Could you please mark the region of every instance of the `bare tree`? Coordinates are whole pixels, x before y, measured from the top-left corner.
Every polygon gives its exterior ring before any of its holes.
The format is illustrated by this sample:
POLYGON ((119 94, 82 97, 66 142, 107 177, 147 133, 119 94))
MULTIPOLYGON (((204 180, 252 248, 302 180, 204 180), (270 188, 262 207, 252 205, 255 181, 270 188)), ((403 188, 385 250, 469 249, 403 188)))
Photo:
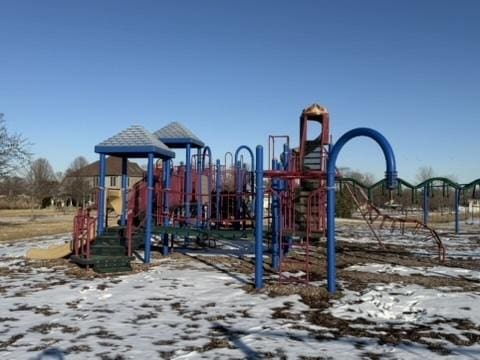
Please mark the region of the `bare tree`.
POLYGON ((0 113, 0 177, 2 178, 15 172, 18 168, 27 164, 31 155, 28 149, 29 145, 26 139, 19 134, 10 134, 7 130, 4 115, 0 113))
POLYGON ((430 166, 422 166, 417 170, 416 179, 418 183, 420 183, 436 176, 434 171, 432 167, 430 166))
POLYGON ((26 179, 16 176, 5 176, 0 182, 0 195, 6 196, 10 198, 15 197, 19 195, 24 195, 28 194, 28 185, 25 180, 26 179))
POLYGON ((343 177, 347 178, 351 178, 361 183, 366 186, 371 186, 374 182, 374 178, 373 174, 367 172, 363 173, 359 171, 350 169, 349 167, 343 167, 339 169, 339 170, 342 176, 343 177))
POLYGON ((30 194, 35 205, 43 204, 44 201, 53 197, 58 192, 58 183, 53 169, 47 159, 43 158, 40 158, 33 161, 27 174, 26 179, 30 188, 30 194))
POLYGON ((63 182, 63 186, 65 194, 69 196, 73 201, 76 205, 80 205, 84 206, 89 194, 92 189, 88 180, 82 172, 82 169, 88 165, 88 162, 86 158, 81 155, 73 160, 69 167, 66 171, 65 176, 63 182))

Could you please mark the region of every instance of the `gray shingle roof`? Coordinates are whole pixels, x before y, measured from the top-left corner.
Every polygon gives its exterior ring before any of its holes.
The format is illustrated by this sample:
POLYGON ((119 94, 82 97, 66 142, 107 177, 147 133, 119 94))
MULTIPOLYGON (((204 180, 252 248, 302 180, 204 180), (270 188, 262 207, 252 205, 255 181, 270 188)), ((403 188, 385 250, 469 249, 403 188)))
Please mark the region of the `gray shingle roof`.
POLYGON ((203 141, 199 139, 196 135, 183 125, 178 122, 171 122, 171 123, 153 133, 161 141, 170 146, 191 144, 195 146, 202 147, 205 145, 203 141))
POLYGON ((134 125, 113 136, 95 146, 95 152, 109 154, 119 154, 132 156, 143 157, 147 154, 152 152, 163 157, 173 157, 176 155, 169 148, 152 134, 140 125, 134 125))

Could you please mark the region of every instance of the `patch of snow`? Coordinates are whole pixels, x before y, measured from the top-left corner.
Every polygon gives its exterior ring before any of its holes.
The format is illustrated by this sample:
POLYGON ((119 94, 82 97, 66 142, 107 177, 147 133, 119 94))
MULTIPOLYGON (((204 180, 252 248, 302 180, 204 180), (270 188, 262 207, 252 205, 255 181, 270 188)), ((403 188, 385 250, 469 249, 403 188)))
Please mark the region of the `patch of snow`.
POLYGON ((345 296, 339 300, 335 301, 333 306, 329 310, 334 316, 349 320, 361 318, 372 321, 379 322, 408 323, 413 322, 417 324, 431 323, 438 319, 468 319, 480 327, 480 292, 469 292, 443 291, 439 289, 430 289, 417 285, 383 284, 381 285, 372 285, 360 292, 345 290, 345 296))
POLYGON ((468 269, 442 266, 424 267, 408 267, 399 265, 389 264, 368 263, 361 265, 354 265, 347 268, 344 270, 351 271, 357 271, 375 273, 397 274, 404 276, 412 275, 435 276, 445 276, 455 278, 462 278, 480 281, 480 271, 468 269))

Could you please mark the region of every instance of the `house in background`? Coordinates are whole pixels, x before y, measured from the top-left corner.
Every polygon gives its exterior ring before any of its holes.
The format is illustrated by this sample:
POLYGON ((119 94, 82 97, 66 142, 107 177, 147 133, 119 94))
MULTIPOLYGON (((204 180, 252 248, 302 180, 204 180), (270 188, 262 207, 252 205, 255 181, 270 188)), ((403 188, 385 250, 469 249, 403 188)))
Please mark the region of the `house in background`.
MULTIPOLYGON (((121 189, 122 165, 122 159, 118 157, 111 157, 106 158, 106 170, 105 187, 108 189, 121 189)), ((81 177, 86 179, 91 188, 97 187, 99 183, 99 161, 96 161, 68 175, 70 177, 81 177)), ((128 161, 128 187, 130 188, 134 184, 142 179, 144 171, 137 163, 128 161)))
MULTIPOLYGON (((99 161, 96 161, 78 170, 67 175, 66 178, 71 181, 82 180, 78 186, 84 186, 88 189, 89 197, 89 203, 93 203, 96 195, 96 190, 99 184, 99 161)), ((118 197, 121 189, 122 167, 122 158, 110 156, 106 160, 105 193, 112 197, 118 197)), ((144 170, 135 162, 128 161, 128 187, 131 188, 132 186, 143 178, 144 170)))

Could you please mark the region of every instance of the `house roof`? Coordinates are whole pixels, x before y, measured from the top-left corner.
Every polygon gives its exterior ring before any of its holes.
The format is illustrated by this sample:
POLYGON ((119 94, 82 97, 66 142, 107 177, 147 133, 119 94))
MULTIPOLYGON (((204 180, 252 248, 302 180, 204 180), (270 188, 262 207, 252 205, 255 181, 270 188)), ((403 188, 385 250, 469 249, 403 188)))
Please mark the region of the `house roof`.
POLYGON ((95 152, 104 154, 139 158, 144 158, 148 156, 148 154, 153 153, 155 157, 166 158, 174 158, 175 154, 163 143, 140 125, 134 125, 113 136, 95 146, 95 152))
MULTIPOLYGON (((122 158, 118 157, 110 156, 106 158, 106 176, 122 176, 122 158)), ((67 175, 67 177, 90 177, 99 176, 99 161, 96 161, 78 170, 67 175)), ((144 172, 142 168, 138 164, 134 162, 128 161, 127 171, 129 177, 142 177, 144 172)))
POLYGON ((158 139, 171 148, 184 148, 188 143, 194 147, 204 147, 205 145, 203 141, 199 139, 196 135, 182 124, 178 122, 172 122, 164 127, 154 132, 154 134, 158 139))

